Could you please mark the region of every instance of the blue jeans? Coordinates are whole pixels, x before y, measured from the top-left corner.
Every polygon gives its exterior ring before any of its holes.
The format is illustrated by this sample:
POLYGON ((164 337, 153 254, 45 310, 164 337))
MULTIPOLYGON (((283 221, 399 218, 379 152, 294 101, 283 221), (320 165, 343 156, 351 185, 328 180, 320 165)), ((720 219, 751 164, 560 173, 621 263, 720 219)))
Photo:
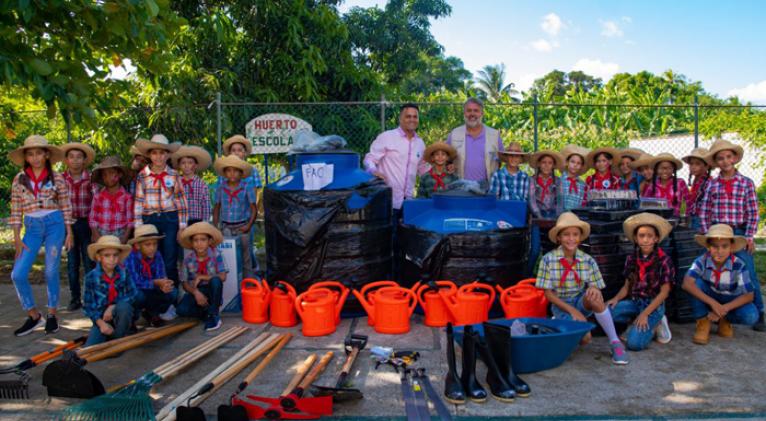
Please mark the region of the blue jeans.
POLYGON ((143 223, 155 225, 159 232, 166 236, 161 240, 159 240, 158 249, 162 255, 165 266, 167 277, 174 281, 175 285, 178 286, 179 278, 178 265, 179 251, 180 247, 177 242, 177 237, 179 226, 178 212, 174 211, 170 212, 156 213, 143 216, 143 223))
MULTIPOLYGON (((736 324, 741 324, 751 326, 755 324, 760 314, 753 303, 748 303, 733 310, 727 313, 725 317, 729 322, 736 324)), ((726 295, 717 293, 712 290, 709 283, 697 278, 695 281, 697 287, 707 295, 720 303, 725 304, 738 298, 740 295, 726 295)), ((692 296, 691 301, 694 319, 700 319, 707 316, 710 311, 708 305, 692 296)))
POLYGON ((699 216, 695 215, 690 215, 690 228, 694 229, 696 231, 700 231, 701 229, 701 222, 699 216))
POLYGON ((90 229, 87 218, 78 218, 72 226, 73 238, 73 247, 68 252, 67 270, 69 286, 72 301, 81 301, 80 265, 83 265, 83 275, 94 268, 94 263, 90 259, 87 252, 87 248, 90 243, 91 237, 90 229))
POLYGON ((177 315, 184 317, 196 317, 204 320, 206 317, 215 317, 219 315, 219 311, 222 301, 223 281, 217 277, 213 277, 207 284, 199 285, 198 290, 208 299, 208 306, 204 307, 198 306, 193 295, 189 293, 185 293, 176 309, 177 315))
POLYGON ((54 309, 58 306, 60 293, 59 289, 61 253, 66 235, 63 214, 60 210, 44 216, 35 218, 29 217, 24 218, 25 233, 22 241, 29 249, 23 249, 21 254, 15 261, 11 276, 23 309, 27 311, 35 308, 34 296, 29 281, 29 273, 41 246, 45 246, 45 276, 47 285, 48 307, 54 309))
MULTIPOLYGON (((754 298, 753 302, 759 314, 764 312, 764 307, 759 278, 756 271, 753 254, 744 249, 734 254, 739 258, 742 259, 745 264, 749 274, 751 275, 751 281, 753 282, 754 292, 754 298)), ((745 235, 745 230, 741 228, 734 228, 735 235, 745 235)))
MULTIPOLYGON (((584 292, 583 292, 574 297, 566 298, 562 298, 562 300, 579 311, 581 313, 587 318, 593 314, 592 311, 588 310, 584 307, 584 292)), ((561 320, 573 320, 572 316, 567 312, 555 305, 551 303, 551 311, 553 318, 561 320)))
POLYGON ((647 298, 633 298, 619 301, 611 311, 613 320, 619 323, 630 324, 626 333, 627 341, 626 347, 632 351, 639 351, 647 349, 653 338, 654 330, 661 320, 665 313, 664 303, 648 315, 648 329, 640 332, 632 322, 636 317, 648 307, 652 300, 647 298))
MULTIPOLYGON (((528 259, 527 274, 528 277, 535 277, 534 267, 541 253, 541 231, 539 225, 534 222, 530 222, 530 250, 528 259)), ((555 218, 555 211, 548 212, 542 212, 542 218, 555 218)))
POLYGON ((146 310, 150 316, 156 316, 167 311, 170 306, 175 303, 178 295, 178 289, 174 288, 170 293, 164 293, 155 287, 154 289, 137 289, 136 293, 133 299, 134 314, 136 321, 142 310, 146 310))
POLYGON ((131 325, 134 310, 132 304, 128 302, 120 302, 115 304, 115 307, 113 311, 113 320, 109 323, 113 326, 114 330, 113 334, 108 337, 103 334, 98 326, 94 323, 89 333, 85 346, 95 345, 106 341, 107 340, 120 338, 126 335, 131 325))

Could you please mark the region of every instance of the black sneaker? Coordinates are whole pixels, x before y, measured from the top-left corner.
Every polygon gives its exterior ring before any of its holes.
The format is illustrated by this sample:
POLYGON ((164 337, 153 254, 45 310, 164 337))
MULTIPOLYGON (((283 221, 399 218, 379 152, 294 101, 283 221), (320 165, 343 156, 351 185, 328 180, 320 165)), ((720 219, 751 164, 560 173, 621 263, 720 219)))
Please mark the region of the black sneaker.
POLYGON ((14 331, 14 335, 18 337, 24 336, 30 333, 39 327, 44 326, 45 322, 40 314, 37 319, 33 319, 32 317, 28 316, 22 327, 14 331))
POLYGON ((72 300, 67 307, 67 310, 70 311, 74 311, 78 310, 82 308, 82 304, 80 300, 72 300))
POLYGON ((759 317, 757 321, 753 326, 753 330, 760 332, 762 332, 766 331, 766 324, 764 320, 764 313, 760 313, 759 317))
POLYGON ((158 328, 164 326, 165 324, 164 320, 160 318, 161 317, 154 315, 156 316, 151 316, 151 318, 150 323, 151 327, 158 328))
POLYGON ((49 314, 46 319, 45 326, 45 328, 46 334, 50 334, 55 333, 59 331, 59 325, 56 316, 54 315, 49 314))

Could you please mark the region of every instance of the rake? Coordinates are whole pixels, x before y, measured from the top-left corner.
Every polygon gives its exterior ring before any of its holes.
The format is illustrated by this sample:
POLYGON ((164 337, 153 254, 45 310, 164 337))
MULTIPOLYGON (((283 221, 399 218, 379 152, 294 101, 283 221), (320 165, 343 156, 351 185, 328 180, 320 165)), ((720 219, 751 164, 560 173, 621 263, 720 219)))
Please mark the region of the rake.
POLYGON ((233 327, 218 336, 207 341, 166 363, 147 373, 115 392, 103 395, 65 409, 56 419, 60 420, 81 421, 98 421, 107 420, 118 421, 155 420, 151 399, 149 395, 150 390, 157 384, 179 373, 208 354, 249 330, 247 327, 233 327))

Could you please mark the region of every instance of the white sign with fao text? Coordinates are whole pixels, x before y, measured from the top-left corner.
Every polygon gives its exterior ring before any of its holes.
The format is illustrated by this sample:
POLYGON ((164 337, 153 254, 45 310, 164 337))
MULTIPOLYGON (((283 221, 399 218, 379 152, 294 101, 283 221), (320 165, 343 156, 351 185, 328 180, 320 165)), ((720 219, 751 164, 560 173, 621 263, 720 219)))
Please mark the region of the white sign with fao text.
POLYGON ((302 171, 304 187, 304 190, 309 191, 319 190, 333 182, 334 170, 334 164, 318 163, 308 163, 302 165, 302 171))

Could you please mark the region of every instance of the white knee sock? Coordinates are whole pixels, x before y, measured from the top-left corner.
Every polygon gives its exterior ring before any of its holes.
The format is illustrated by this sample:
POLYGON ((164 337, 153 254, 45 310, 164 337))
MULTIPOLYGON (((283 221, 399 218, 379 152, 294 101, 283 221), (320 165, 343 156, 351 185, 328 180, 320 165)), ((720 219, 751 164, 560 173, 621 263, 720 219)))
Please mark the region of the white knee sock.
POLYGON ((612 318, 612 317, 608 307, 601 313, 595 313, 595 317, 601 327, 608 337, 610 342, 614 342, 619 341, 612 318))

